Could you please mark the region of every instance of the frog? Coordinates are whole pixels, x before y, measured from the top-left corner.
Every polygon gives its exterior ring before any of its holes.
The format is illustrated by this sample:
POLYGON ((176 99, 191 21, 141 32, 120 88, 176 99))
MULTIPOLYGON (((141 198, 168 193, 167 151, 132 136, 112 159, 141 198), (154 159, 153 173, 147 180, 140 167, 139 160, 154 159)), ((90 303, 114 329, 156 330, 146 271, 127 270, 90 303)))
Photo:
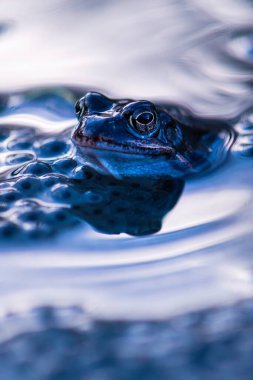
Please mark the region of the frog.
MULTIPOLYGON (((205 175, 219 166, 226 160, 239 134, 227 122, 194 117, 180 106, 156 104, 148 100, 112 99, 98 92, 87 92, 76 101, 75 108, 77 123, 59 132, 42 132, 39 128, 24 126, 2 126, 0 132, 0 158, 2 162, 0 176, 0 241, 27 240, 53 238, 63 232, 78 228, 83 234, 88 224, 98 232, 108 234, 117 234, 124 233, 135 236, 149 235, 160 231, 163 219, 176 205, 183 191, 185 183, 191 177, 205 175)), ((36 104, 45 105, 46 96, 35 100, 36 104)))
POLYGON ((152 177, 187 178, 194 175, 210 171, 221 164, 226 158, 231 146, 235 140, 236 134, 225 121, 192 120, 189 115, 181 121, 180 113, 175 114, 175 109, 170 110, 160 107, 149 101, 145 100, 134 101, 129 99, 114 100, 96 92, 90 92, 80 99, 75 106, 76 114, 79 122, 72 135, 72 140, 81 155, 89 156, 98 162, 98 166, 120 178, 144 176, 152 177))

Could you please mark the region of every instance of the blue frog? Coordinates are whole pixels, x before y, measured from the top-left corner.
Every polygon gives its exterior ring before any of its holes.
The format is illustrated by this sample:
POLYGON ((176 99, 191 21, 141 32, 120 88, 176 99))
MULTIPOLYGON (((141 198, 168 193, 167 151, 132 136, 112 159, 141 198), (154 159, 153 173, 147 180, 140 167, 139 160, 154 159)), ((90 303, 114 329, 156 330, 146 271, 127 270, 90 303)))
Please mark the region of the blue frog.
MULTIPOLYGON (((163 217, 175 206, 182 192, 185 180, 190 176, 203 173, 212 169, 224 160, 235 135, 225 123, 210 121, 192 118, 177 108, 157 106, 147 100, 135 101, 127 99, 119 100, 110 99, 97 92, 89 92, 76 103, 75 109, 79 124, 74 128, 68 128, 59 133, 46 133, 32 127, 11 126, 2 126, 0 130, 0 157, 4 163, 0 175, 0 241, 12 241, 14 237, 25 239, 49 238, 64 230, 88 223, 101 232, 110 234, 125 233, 138 236, 153 233, 160 230, 163 217)), ((32 101, 32 107, 54 105, 55 98, 44 95, 32 101)), ((27 110, 32 109, 29 103, 27 110)))
POLYGON ((102 167, 117 177, 136 177, 140 176, 156 177, 185 178, 191 175, 213 169, 225 158, 234 136, 229 127, 226 123, 213 121, 210 128, 210 121, 185 119, 182 123, 172 115, 175 111, 170 112, 164 108, 158 107, 149 101, 111 100, 99 93, 92 92, 87 94, 76 103, 76 112, 79 123, 72 136, 72 140, 77 147, 81 155, 93 157, 100 162, 102 167))

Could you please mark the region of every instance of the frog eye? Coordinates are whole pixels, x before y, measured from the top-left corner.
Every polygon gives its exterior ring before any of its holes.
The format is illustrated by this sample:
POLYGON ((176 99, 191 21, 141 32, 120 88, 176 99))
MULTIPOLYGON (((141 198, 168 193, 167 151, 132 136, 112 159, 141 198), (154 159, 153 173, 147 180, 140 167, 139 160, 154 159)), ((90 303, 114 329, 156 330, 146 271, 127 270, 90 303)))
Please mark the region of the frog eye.
POLYGON ((86 99, 82 98, 76 102, 75 107, 75 112, 78 119, 80 119, 83 115, 87 109, 86 102, 85 104, 85 100, 86 99))
POLYGON ((141 136, 139 137, 150 137, 154 135, 157 131, 158 130, 157 115, 155 111, 143 110, 145 111, 139 112, 134 112, 130 117, 129 121, 131 126, 134 130, 136 132, 141 136))
POLYGON ((127 120, 126 126, 129 132, 137 137, 142 138, 146 138, 155 137, 155 135, 158 135, 161 123, 160 122, 160 113, 158 118, 158 116, 156 108, 154 104, 148 101, 144 100, 139 101, 131 102, 124 106, 121 112, 122 116, 127 120))

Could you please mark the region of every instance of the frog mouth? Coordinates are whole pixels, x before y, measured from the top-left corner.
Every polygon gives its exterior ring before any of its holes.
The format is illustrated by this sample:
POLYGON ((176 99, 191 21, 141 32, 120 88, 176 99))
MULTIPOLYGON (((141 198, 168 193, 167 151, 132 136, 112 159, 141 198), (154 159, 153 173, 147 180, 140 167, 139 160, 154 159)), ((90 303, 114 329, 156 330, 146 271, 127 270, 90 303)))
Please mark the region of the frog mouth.
POLYGON ((139 144, 135 142, 127 142, 127 144, 116 142, 107 138, 99 137, 91 136, 93 137, 82 135, 82 137, 73 136, 72 138, 75 144, 79 147, 83 148, 99 150, 103 150, 120 153, 129 154, 137 154, 157 156, 161 155, 165 155, 169 158, 175 157, 176 153, 175 149, 169 146, 163 146, 159 144, 149 143, 149 145, 144 147, 144 146, 139 144))

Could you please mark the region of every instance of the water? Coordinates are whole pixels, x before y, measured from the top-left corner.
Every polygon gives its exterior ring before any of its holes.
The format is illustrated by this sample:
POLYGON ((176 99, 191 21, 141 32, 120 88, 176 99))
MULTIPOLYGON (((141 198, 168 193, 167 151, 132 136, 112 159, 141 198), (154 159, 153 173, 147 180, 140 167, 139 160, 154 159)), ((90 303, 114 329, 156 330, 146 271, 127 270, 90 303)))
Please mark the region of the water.
MULTIPOLYGON (((253 288, 252 273, 252 160, 249 142, 253 135, 249 126, 253 123, 252 92, 252 60, 253 54, 252 3, 246 0, 238 2, 231 0, 225 2, 192 0, 176 1, 78 1, 57 0, 40 2, 11 0, 0 2, 0 53, 1 69, 0 126, 16 126, 35 127, 44 132, 54 134, 76 124, 73 109, 74 101, 87 90, 98 90, 110 96, 120 98, 147 99, 165 104, 174 103, 187 107, 197 116, 225 119, 229 118, 240 136, 226 163, 207 175, 187 181, 183 194, 173 211, 168 214, 159 233, 139 238, 126 235, 107 235, 96 232, 90 227, 64 233, 54 240, 31 244, 1 246, 0 270, 1 286, 1 313, 25 313, 35 306, 51 304, 61 307, 76 305, 84 308, 92 318, 116 320, 159 320, 212 307, 229 305, 252 297, 253 288), (45 102, 27 104, 26 95, 45 87, 50 95, 56 91, 67 99, 63 107, 61 102, 45 109, 45 102), (249 153, 242 155, 238 151, 249 153)), ((1 172, 6 169, 1 163, 1 172)))
POLYGON ((133 323, 119 322, 92 321, 83 310, 77 307, 56 309, 46 308, 40 308, 28 314, 23 318, 18 318, 14 315, 10 316, 5 323, 6 330, 0 335, 8 341, 0 345, 0 354, 1 376, 5 379, 18 379, 24 376, 30 380, 41 379, 81 379, 85 378, 90 379, 160 379, 165 380, 171 377, 178 379, 194 379, 204 377, 210 379, 236 378, 251 379, 252 369, 251 353, 252 349, 252 340, 248 337, 252 327, 252 316, 247 312, 253 308, 251 302, 238 303, 234 309, 215 310, 209 310, 205 313, 194 313, 167 321, 159 322, 148 322, 140 321, 133 323), (8 340, 9 333, 16 333, 15 337, 8 340), (25 334, 18 332, 26 329, 29 325, 29 331, 25 334))

